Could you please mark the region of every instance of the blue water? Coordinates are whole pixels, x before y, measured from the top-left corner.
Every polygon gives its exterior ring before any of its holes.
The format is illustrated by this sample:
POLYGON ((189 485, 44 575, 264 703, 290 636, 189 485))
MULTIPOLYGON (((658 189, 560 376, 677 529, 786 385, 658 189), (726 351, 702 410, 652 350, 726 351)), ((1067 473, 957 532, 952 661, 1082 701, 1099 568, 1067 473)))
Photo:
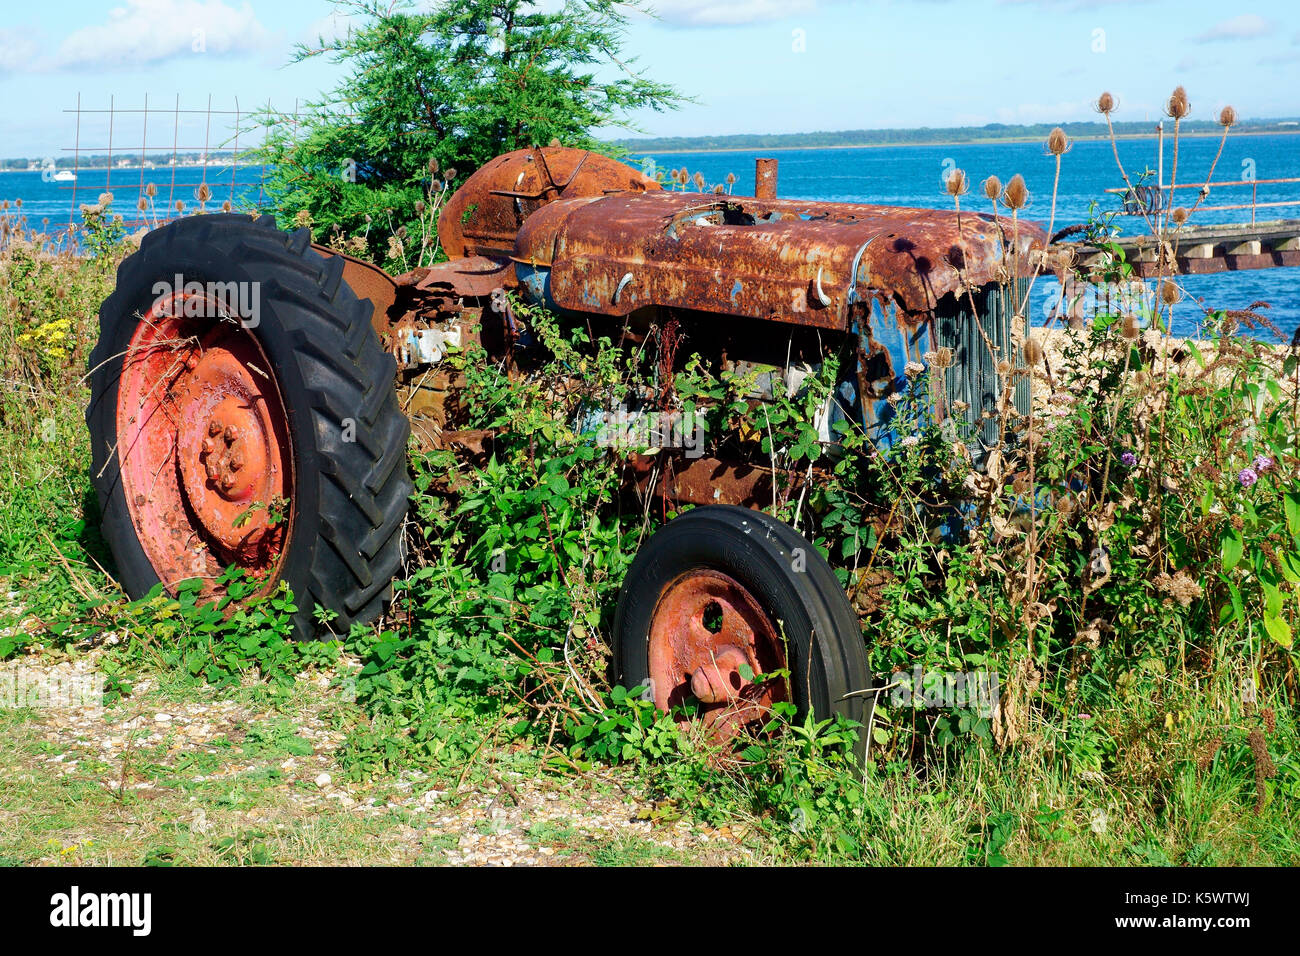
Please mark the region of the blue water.
MULTIPOLYGON (((978 185, 993 173, 1005 183, 1016 172, 1023 174, 1033 196, 1024 216, 1047 223, 1052 207, 1053 160, 1038 143, 652 154, 661 170, 685 166, 692 175, 699 171, 710 186, 734 173, 736 193, 752 193, 755 157, 768 154, 780 158, 779 194, 785 197, 951 209, 952 201, 943 190, 942 176, 954 166, 963 169, 972 183, 962 207, 982 212, 990 208, 978 185)), ((114 208, 131 220, 144 182, 158 187, 157 206, 171 208, 181 199, 189 211, 197 206, 196 188, 206 180, 213 195, 206 208, 217 209, 225 199, 255 203, 260 199, 261 167, 242 167, 234 171, 215 164, 207 168, 185 167, 171 168, 81 170, 76 184, 46 182, 39 172, 0 172, 0 200, 23 201, 22 210, 30 227, 58 229, 79 218, 74 203, 94 202, 107 186, 115 194, 114 208)), ((1209 308, 1243 308, 1257 301, 1270 302, 1269 318, 1289 337, 1300 325, 1300 269, 1278 268, 1182 278, 1186 293, 1209 308)), ((1054 229, 1086 221, 1093 200, 1102 212, 1118 210, 1119 199, 1103 190, 1124 185, 1108 141, 1077 142, 1063 158, 1054 229)), ((1300 177, 1300 137, 1283 135, 1229 136, 1214 173, 1214 181, 1240 180, 1249 172, 1257 180, 1300 177)), ((1220 144, 1217 137, 1184 138, 1179 147, 1177 182, 1203 183, 1220 144)), ((1132 179, 1157 164, 1157 142, 1152 138, 1119 142, 1119 156, 1132 179)), ((1300 183, 1256 185, 1257 202, 1300 200, 1300 183)), ((1053 279, 1037 282, 1032 313, 1040 322, 1059 292, 1053 279)), ((1194 224, 1249 221, 1250 210, 1218 211, 1199 209, 1190 221, 1194 224)), ((1250 203, 1252 190, 1243 186, 1215 189, 1203 205, 1250 203)), ((1175 332, 1192 334, 1202 312, 1190 301, 1175 309, 1175 332)), ((1300 218, 1300 205, 1260 209, 1257 219, 1300 218)), ((1147 232, 1141 216, 1116 219, 1126 233, 1147 232)), ((1165 139, 1165 183, 1173 173, 1172 142, 1165 139)), ((1197 190, 1178 190, 1177 204, 1191 207, 1197 190)))
POLYGON ((136 209, 146 185, 153 184, 157 190, 150 218, 163 218, 176 215, 175 202, 184 201, 186 213, 199 209, 198 186, 206 182, 212 194, 205 206, 208 211, 220 210, 223 201, 230 200, 235 206, 257 204, 261 197, 262 166, 241 166, 236 169, 214 163, 205 168, 197 166, 159 167, 148 169, 78 169, 75 183, 50 181, 40 172, 0 172, 0 201, 9 201, 7 215, 12 219, 19 215, 24 216, 29 229, 52 233, 80 220, 79 205, 95 203, 103 192, 112 192, 114 199, 112 208, 130 222, 144 215, 136 209))
MULTIPOLYGON (((965 170, 972 187, 962 199, 963 210, 992 211, 979 183, 994 174, 1005 184, 1016 172, 1024 176, 1031 193, 1031 205, 1022 215, 1046 224, 1051 214, 1054 161, 1037 142, 962 145, 762 151, 657 153, 649 155, 661 171, 685 166, 692 176, 700 171, 709 185, 724 182, 728 173, 736 175, 735 192, 753 194, 755 157, 772 155, 780 160, 778 193, 781 197, 952 209, 952 199, 944 191, 942 176, 954 166, 965 170)), ((1300 268, 1275 268, 1181 278, 1186 293, 1209 308, 1243 308, 1259 300, 1272 305, 1265 313, 1289 337, 1300 324, 1300 268)), ((1088 220, 1090 203, 1096 199, 1100 212, 1119 210, 1121 200, 1104 189, 1124 186, 1109 141, 1077 142, 1063 158, 1054 231, 1088 220)), ((1253 171, 1255 180, 1300 177, 1300 135, 1229 136, 1214 172, 1213 182, 1240 180, 1253 171)), ((1176 183, 1203 183, 1219 146, 1219 138, 1195 137, 1180 142, 1176 183)), ((1157 166, 1157 141, 1153 138, 1119 142, 1119 158, 1134 183, 1144 169, 1157 166)), ((1256 202, 1300 201, 1300 184, 1257 184, 1256 202)), ((1250 210, 1214 211, 1198 209, 1189 221, 1192 225, 1250 221, 1250 210)), ((1032 313, 1039 322, 1061 291, 1054 280, 1036 282, 1032 313)), ((1250 203, 1252 191, 1247 186, 1214 189, 1202 206, 1250 203)), ((1190 302, 1175 308, 1175 333, 1191 334, 1203 312, 1190 302)), ((1300 218, 1299 205, 1258 209, 1257 220, 1300 218)), ((1144 218, 1127 216, 1115 220, 1126 234, 1148 233, 1144 218)), ((1192 207, 1198 189, 1176 190, 1176 205, 1192 207)), ((1172 140, 1165 137, 1165 185, 1173 172, 1172 140)))

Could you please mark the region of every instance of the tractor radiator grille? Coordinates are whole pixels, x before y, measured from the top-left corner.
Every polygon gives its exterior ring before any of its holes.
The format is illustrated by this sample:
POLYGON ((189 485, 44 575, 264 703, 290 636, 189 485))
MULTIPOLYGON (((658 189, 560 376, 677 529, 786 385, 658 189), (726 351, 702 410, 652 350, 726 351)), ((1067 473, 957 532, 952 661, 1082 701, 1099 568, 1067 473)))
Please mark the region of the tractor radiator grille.
MULTIPOLYGON (((935 318, 936 346, 947 347, 953 351, 953 364, 945 370, 944 383, 947 412, 960 420, 964 418, 973 428, 971 432, 976 459, 981 461, 983 448, 996 443, 998 434, 996 420, 981 418, 984 411, 996 417, 996 404, 1003 382, 996 369, 997 360, 990 354, 989 343, 993 346, 998 356, 1019 364, 1024 360, 1011 352, 1011 322, 1017 306, 1027 291, 1029 279, 1021 279, 1013 287, 994 284, 982 287, 969 297, 962 297, 947 309, 937 313, 935 318), (963 402, 968 406, 964 412, 957 412, 954 402, 963 402), (971 316, 972 297, 978 314, 971 316)), ((1021 414, 1028 414, 1030 407, 1030 384, 1027 376, 1018 376, 1013 391, 1014 405, 1021 414)))

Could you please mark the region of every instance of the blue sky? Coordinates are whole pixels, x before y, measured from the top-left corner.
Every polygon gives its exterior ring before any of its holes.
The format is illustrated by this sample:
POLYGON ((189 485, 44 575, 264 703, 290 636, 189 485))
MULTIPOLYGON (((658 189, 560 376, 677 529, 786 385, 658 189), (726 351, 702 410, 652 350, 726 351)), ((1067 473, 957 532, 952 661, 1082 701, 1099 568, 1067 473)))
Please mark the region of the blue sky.
MULTIPOLYGON (((1190 0, 658 0, 659 21, 636 17, 630 25, 626 49, 657 77, 673 82, 700 102, 673 113, 636 116, 647 135, 677 135, 1062 121, 1092 117, 1089 104, 1105 88, 1120 100, 1119 119, 1154 118, 1171 89, 1180 82, 1189 90, 1195 117, 1210 118, 1227 102, 1246 117, 1300 116, 1300 5, 1293 0, 1235 3, 1190 0)), ((182 107, 232 109, 270 101, 279 109, 320 95, 342 78, 338 68, 324 62, 286 65, 293 44, 345 26, 326 0, 71 0, 37 3, 9 1, 0 13, 0 156, 51 155, 72 144, 76 124, 65 111, 81 100, 83 108, 130 107, 172 105, 180 95, 182 107)), ((115 142, 140 142, 141 131, 127 116, 115 132, 115 142)), ((91 118, 83 128, 83 145, 107 134, 91 118)), ((202 137, 201 126, 182 134, 202 137)))

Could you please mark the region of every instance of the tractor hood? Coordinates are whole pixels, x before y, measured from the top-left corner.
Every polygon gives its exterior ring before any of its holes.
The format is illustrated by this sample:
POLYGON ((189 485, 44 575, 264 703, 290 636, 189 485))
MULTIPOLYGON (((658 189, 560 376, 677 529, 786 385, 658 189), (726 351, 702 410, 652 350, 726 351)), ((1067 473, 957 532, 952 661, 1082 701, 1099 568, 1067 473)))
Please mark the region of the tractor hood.
POLYGON ((847 329, 850 307, 874 299, 897 304, 907 313, 929 313, 944 296, 1027 272, 1032 252, 1044 247, 1045 233, 1039 225, 978 215, 897 207, 752 198, 656 191, 558 200, 534 212, 521 227, 512 255, 518 276, 530 296, 567 311, 624 315, 646 306, 671 307, 766 319, 823 328, 847 329))

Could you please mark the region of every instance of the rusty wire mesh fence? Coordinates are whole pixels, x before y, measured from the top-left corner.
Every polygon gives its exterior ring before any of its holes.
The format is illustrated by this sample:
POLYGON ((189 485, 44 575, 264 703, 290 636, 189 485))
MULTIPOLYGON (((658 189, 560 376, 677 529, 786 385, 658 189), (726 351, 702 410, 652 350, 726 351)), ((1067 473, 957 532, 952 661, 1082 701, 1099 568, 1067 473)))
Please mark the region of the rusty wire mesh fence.
POLYGON ((110 94, 106 107, 90 108, 79 94, 76 106, 65 111, 74 118, 73 145, 64 148, 64 157, 47 178, 64 192, 70 228, 81 219, 81 206, 97 203, 105 193, 113 195, 113 210, 122 216, 127 229, 156 226, 169 220, 198 211, 248 211, 265 207, 268 169, 256 149, 263 144, 259 132, 270 116, 290 125, 291 136, 298 131, 299 105, 296 101, 292 113, 277 113, 270 102, 245 108, 236 98, 230 108, 214 108, 211 95, 200 108, 183 105, 180 96, 162 105, 146 96, 141 105, 124 107, 110 94))

